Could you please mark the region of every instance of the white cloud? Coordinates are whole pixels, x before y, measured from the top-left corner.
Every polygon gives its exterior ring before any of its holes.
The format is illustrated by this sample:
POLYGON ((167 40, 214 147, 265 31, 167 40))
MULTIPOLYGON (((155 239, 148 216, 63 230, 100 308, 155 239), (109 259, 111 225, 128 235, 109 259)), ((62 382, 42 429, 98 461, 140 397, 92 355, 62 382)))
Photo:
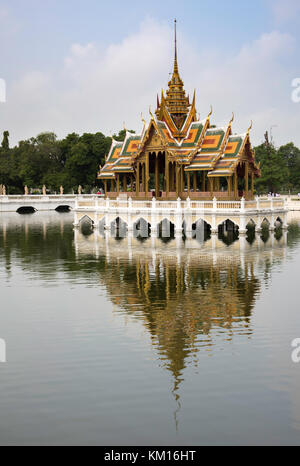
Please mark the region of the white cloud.
MULTIPOLYGON (((62 69, 50 74, 33 71, 9 86, 8 101, 1 108, 5 129, 9 129, 15 141, 48 130, 55 131, 61 138, 69 132, 100 131, 107 132, 120 130, 124 120, 127 127, 139 130, 142 125, 140 118, 141 110, 147 117, 149 105, 154 109, 156 102, 156 93, 160 93, 162 87, 166 88, 173 61, 173 31, 169 26, 148 19, 140 25, 140 29, 119 43, 112 44, 105 48, 99 43, 73 44, 68 55, 63 61, 62 69)), ((300 145, 297 127, 299 118, 300 105, 293 104, 291 100, 291 77, 284 61, 293 51, 293 38, 288 34, 273 31, 262 35, 251 43, 242 45, 238 54, 211 52, 208 47, 199 51, 183 37, 179 37, 179 61, 182 77, 186 84, 186 90, 191 93, 195 87, 197 91, 198 110, 203 118, 208 112, 211 103, 214 109, 214 121, 218 124, 227 123, 233 110, 236 116, 234 127, 238 131, 246 131, 252 118, 254 122, 253 141, 260 142, 266 129, 275 124, 279 126, 274 131, 275 142, 282 143, 292 139, 300 145)))

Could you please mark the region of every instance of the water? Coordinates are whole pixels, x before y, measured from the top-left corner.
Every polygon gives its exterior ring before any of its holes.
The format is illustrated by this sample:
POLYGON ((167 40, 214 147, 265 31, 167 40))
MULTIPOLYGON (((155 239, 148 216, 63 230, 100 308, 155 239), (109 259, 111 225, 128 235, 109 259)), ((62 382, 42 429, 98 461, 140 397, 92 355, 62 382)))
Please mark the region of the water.
POLYGON ((8 362, 0 364, 0 443, 6 445, 18 444, 160 445, 247 444, 300 444, 300 364, 293 363, 291 341, 300 336, 299 299, 300 227, 295 213, 289 233, 237 239, 233 237, 207 238, 204 243, 176 238, 165 242, 158 239, 114 238, 97 233, 73 231, 73 215, 53 212, 29 215, 7 214, 0 215, 0 337, 6 340, 8 362))

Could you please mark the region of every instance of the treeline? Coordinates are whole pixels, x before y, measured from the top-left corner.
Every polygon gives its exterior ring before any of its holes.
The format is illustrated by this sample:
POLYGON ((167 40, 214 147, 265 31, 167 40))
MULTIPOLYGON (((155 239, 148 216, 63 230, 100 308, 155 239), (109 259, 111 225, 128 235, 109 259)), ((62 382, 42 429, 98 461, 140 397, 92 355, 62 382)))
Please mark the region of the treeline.
MULTIPOLYGON (((99 169, 99 164, 104 165, 105 161, 105 156, 108 152, 111 144, 111 139, 100 132, 94 134, 85 133, 81 136, 75 133, 70 134, 60 141, 54 133, 43 133, 34 138, 19 142, 17 146, 10 148, 9 141, 9 133, 5 130, 0 149, 0 184, 5 185, 7 194, 16 194, 23 193, 25 184, 32 189, 41 189, 44 184, 50 192, 59 192, 60 185, 64 187, 64 193, 77 191, 79 184, 83 187, 84 192, 89 192, 97 186, 97 173, 99 169)), ((261 165, 262 176, 256 182, 256 189, 257 193, 276 192, 280 193, 287 192, 300 192, 300 150, 292 142, 277 148, 269 141, 266 133, 266 142, 255 148, 256 159, 261 165)), ((113 137, 118 140, 123 140, 126 132, 123 130, 113 137)))
POLYGON ((24 186, 27 185, 29 189, 41 189, 44 184, 50 192, 59 192, 60 185, 64 187, 64 192, 77 191, 80 184, 85 192, 89 192, 97 185, 96 180, 99 164, 103 165, 111 144, 111 138, 99 132, 94 134, 85 133, 81 136, 75 133, 71 134, 59 141, 54 133, 43 133, 34 138, 23 141, 13 148, 9 148, 9 133, 5 130, 0 150, 0 184, 6 185, 6 192, 10 194, 24 193, 24 186))

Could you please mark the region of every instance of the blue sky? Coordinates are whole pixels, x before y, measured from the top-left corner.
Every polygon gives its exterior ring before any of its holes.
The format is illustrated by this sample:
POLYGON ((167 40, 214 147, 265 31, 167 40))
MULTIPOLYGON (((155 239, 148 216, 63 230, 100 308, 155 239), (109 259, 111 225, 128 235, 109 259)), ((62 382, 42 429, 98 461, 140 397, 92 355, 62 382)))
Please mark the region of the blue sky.
POLYGON ((148 114, 149 105, 155 106, 156 93, 166 88, 173 57, 173 21, 176 16, 178 23, 178 47, 180 71, 188 92, 197 91, 197 108, 201 117, 205 117, 212 103, 214 111, 214 123, 222 125, 228 122, 233 111, 235 115, 234 130, 244 133, 253 118, 254 123, 252 137, 255 144, 262 140, 264 131, 272 126, 275 144, 281 144, 293 140, 300 146, 299 123, 300 103, 292 102, 291 81, 300 75, 299 53, 300 25, 300 0, 214 1, 141 1, 114 2, 90 0, 46 0, 6 1, 0 0, 0 78, 5 79, 7 86, 7 103, 0 103, 0 130, 9 129, 13 143, 43 131, 55 131, 60 138, 71 131, 117 131, 125 123, 127 127, 140 130, 140 113, 148 114))

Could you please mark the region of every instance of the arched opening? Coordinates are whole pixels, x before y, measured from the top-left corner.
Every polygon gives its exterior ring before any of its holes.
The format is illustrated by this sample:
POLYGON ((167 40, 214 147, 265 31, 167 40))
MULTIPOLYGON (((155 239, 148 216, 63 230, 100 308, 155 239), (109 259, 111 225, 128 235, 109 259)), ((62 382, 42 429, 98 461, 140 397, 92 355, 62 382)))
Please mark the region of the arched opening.
POLYGON ((249 244, 253 244, 255 240, 255 232, 256 224, 253 219, 250 219, 246 226, 247 230, 247 232, 246 239, 249 244))
POLYGON ((264 218, 261 224, 261 229, 264 230, 269 230, 270 224, 269 220, 266 218, 264 218))
POLYGON ((139 218, 134 224, 133 229, 133 233, 134 237, 138 238, 147 238, 150 236, 151 226, 144 218, 139 218))
POLYGON ((85 236, 88 236, 92 234, 93 233, 93 229, 94 223, 92 219, 89 216, 85 215, 80 219, 79 224, 81 229, 81 233, 85 236))
POLYGON ((122 218, 118 217, 113 221, 111 223, 111 235, 117 239, 122 239, 126 237, 127 235, 127 224, 122 218))
POLYGON ((204 242, 211 238, 211 225, 209 224, 204 220, 200 218, 195 222, 192 225, 192 238, 195 239, 200 242, 204 242))
POLYGON ((55 211, 59 212, 60 213, 70 212, 71 211, 71 207, 68 205, 58 205, 60 206, 56 207, 55 211))
POLYGON ((169 220, 165 218, 158 224, 157 229, 158 235, 162 240, 167 242, 169 240, 173 238, 174 238, 175 225, 169 220))
POLYGON ((279 217, 278 216, 275 222, 275 228, 282 228, 283 222, 281 218, 279 217))
POLYGON ((31 206, 23 206, 19 208, 18 208, 16 212, 23 215, 24 214, 32 214, 36 212, 38 210, 31 206))
POLYGON ((239 237, 239 226, 232 221, 233 220, 227 219, 218 226, 218 238, 225 244, 229 246, 230 245, 237 241, 239 237))

